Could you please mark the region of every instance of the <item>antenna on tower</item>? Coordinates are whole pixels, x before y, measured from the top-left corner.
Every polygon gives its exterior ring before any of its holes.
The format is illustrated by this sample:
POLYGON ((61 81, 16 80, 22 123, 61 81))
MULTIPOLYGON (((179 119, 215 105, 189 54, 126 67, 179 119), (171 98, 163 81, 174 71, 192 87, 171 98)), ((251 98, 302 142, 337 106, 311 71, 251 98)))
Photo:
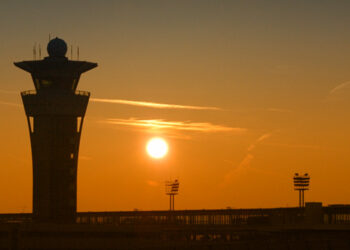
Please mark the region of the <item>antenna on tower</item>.
POLYGON ((41 60, 41 45, 39 43, 39 58, 37 59, 41 60))
POLYGON ((77 48, 77 59, 79 62, 79 45, 77 48))

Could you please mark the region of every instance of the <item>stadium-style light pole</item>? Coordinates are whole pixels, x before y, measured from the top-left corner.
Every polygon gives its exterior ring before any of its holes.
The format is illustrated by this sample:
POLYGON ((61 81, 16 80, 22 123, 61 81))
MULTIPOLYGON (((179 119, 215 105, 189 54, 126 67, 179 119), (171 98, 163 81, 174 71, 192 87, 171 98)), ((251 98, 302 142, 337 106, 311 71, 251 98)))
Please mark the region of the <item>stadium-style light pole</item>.
POLYGON ((307 172, 303 175, 299 175, 299 173, 295 173, 294 178, 293 176, 294 184, 294 190, 297 190, 299 193, 299 206, 300 208, 305 206, 304 197, 304 192, 305 190, 309 190, 310 178, 310 177, 307 172))
POLYGON ((166 195, 169 195, 170 203, 170 211, 174 211, 174 203, 175 199, 174 198, 176 194, 177 196, 179 189, 179 182, 176 178, 174 181, 166 181, 165 185, 166 191, 166 195))

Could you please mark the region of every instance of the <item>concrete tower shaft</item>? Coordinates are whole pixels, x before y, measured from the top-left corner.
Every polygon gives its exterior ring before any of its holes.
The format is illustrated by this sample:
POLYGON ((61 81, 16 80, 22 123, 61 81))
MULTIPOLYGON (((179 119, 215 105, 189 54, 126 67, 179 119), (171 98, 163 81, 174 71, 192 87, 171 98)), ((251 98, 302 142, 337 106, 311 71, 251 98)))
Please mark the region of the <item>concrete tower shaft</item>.
POLYGON ((73 221, 76 213, 77 193, 77 171, 79 144, 85 112, 88 104, 90 93, 85 91, 75 91, 81 74, 97 66, 96 63, 81 61, 69 61, 65 56, 63 40, 57 38, 50 41, 48 46, 49 56, 42 60, 15 62, 16 66, 32 74, 35 90, 25 91, 21 93, 29 128, 32 152, 33 172, 33 215, 36 220, 73 221))

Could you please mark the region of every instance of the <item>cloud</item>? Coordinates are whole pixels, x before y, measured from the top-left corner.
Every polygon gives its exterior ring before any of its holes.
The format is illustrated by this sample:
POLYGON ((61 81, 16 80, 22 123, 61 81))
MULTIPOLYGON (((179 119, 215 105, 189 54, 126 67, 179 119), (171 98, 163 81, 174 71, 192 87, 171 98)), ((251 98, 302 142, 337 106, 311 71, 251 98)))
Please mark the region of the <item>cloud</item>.
POLYGON ((118 104, 128 105, 146 107, 150 108, 167 109, 179 109, 200 110, 221 110, 220 108, 216 107, 196 106, 183 105, 171 104, 157 103, 153 102, 139 101, 132 100, 112 99, 91 98, 90 100, 93 102, 107 103, 118 104))
POLYGON ((263 141, 271 136, 271 133, 266 133, 262 135, 247 148, 247 151, 250 152, 254 149, 255 149, 255 147, 263 141))
POLYGON ((255 158, 252 152, 255 148, 265 140, 269 138, 273 134, 269 133, 264 133, 266 134, 263 134, 259 137, 252 143, 251 143, 247 149, 247 152, 244 157, 236 167, 232 169, 224 176, 224 180, 223 181, 220 185, 221 187, 225 187, 226 186, 233 181, 234 177, 236 176, 243 171, 245 171, 250 167, 251 163, 254 159, 255 158))
MULTIPOLYGON (((17 103, 10 102, 0 101, 0 105, 5 105, 10 106, 21 107, 23 106, 17 103)), ((19 92, 10 90, 0 89, 0 93, 5 94, 18 94, 19 96, 19 92)))
POLYGON ((7 102, 0 101, 0 105, 5 105, 10 106, 21 107, 23 106, 17 103, 7 102))
POLYGON ((247 153, 243 160, 239 163, 238 168, 239 169, 240 169, 244 167, 248 167, 250 166, 251 162, 254 158, 254 156, 252 154, 248 153, 247 153))
POLYGON ((251 153, 247 153, 237 166, 233 166, 235 167, 231 169, 224 175, 223 180, 219 185, 220 188, 223 188, 234 182, 235 178, 240 178, 238 177, 245 173, 247 169, 249 169, 250 166, 252 161, 253 161, 254 157, 251 153))
POLYGON ((344 104, 344 102, 348 102, 349 101, 350 89, 350 81, 349 81, 339 84, 330 90, 329 90, 328 94, 324 99, 323 101, 329 104, 344 104))
MULTIPOLYGON (((95 98, 90 98, 90 101, 93 102, 105 103, 118 104, 136 106, 146 107, 150 108, 167 109, 179 109, 200 110, 223 110, 220 108, 216 107, 200 106, 184 105, 172 104, 160 103, 144 101, 129 100, 119 99, 115 99, 95 98)), ((10 90, 0 89, 0 93, 9 94, 19 94, 19 92, 10 90)))
POLYGON ((350 89, 350 81, 346 81, 348 82, 345 82, 341 84, 340 84, 334 88, 329 92, 329 95, 333 95, 337 93, 342 90, 346 89, 350 89))
POLYGON ((203 123, 198 122, 182 121, 166 121, 162 119, 154 119, 146 120, 134 118, 127 119, 111 119, 103 120, 102 122, 119 125, 145 127, 152 129, 179 130, 187 131, 210 132, 237 132, 241 133, 247 130, 244 128, 236 128, 219 125, 208 123, 203 122, 203 123))

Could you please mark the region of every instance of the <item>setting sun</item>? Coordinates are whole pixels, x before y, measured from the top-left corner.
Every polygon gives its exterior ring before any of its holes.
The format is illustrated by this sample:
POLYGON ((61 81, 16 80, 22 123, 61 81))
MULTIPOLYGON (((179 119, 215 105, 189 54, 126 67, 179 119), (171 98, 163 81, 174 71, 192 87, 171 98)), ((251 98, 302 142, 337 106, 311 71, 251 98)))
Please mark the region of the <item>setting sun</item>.
POLYGON ((152 138, 147 144, 146 148, 147 152, 152 158, 156 158, 157 159, 162 158, 167 154, 168 150, 168 146, 165 140, 161 138, 152 138))

